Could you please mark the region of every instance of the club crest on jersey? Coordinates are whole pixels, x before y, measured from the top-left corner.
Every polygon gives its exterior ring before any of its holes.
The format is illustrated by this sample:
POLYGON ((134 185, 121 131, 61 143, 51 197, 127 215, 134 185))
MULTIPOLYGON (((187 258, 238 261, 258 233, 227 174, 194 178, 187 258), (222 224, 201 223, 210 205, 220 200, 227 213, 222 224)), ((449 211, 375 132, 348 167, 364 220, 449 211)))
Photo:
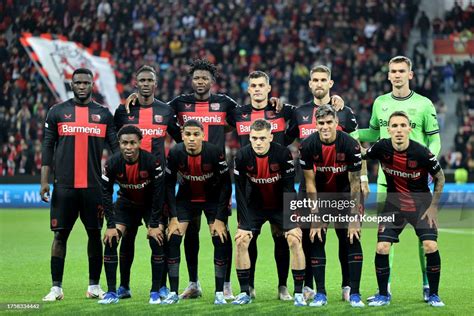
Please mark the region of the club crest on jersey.
POLYGON ((274 164, 270 164, 270 170, 274 172, 279 171, 280 169, 280 165, 277 163, 272 163, 274 164))
POLYGON ((210 106, 212 110, 217 111, 220 109, 220 104, 218 103, 211 103, 210 106))
POLYGON ((266 112, 266 117, 270 119, 275 118, 276 116, 274 111, 266 111, 265 114, 266 112))
POLYGON ((206 172, 212 171, 212 164, 204 164, 202 165, 202 169, 205 173, 206 172))
POLYGON ((144 170, 146 171, 140 171, 139 174, 141 178, 148 178, 148 171, 144 170))
POLYGON ((99 116, 101 115, 96 114, 92 114, 91 116, 91 120, 94 122, 100 122, 101 117, 99 116))
POLYGON ((309 121, 309 115, 307 116, 302 116, 303 121, 309 121))
POLYGON ((336 159, 339 160, 345 160, 345 153, 337 153, 336 155, 336 159))
POLYGON ((154 115, 155 122, 158 123, 162 123, 163 121, 163 116, 159 115, 154 115))
POLYGON ((67 119, 71 119, 72 118, 72 114, 64 114, 64 118, 67 119))
POLYGON ((128 116, 128 120, 131 121, 133 121, 135 117, 136 116, 128 116))
POLYGON ((409 168, 416 168, 418 165, 417 161, 413 160, 408 160, 407 164, 409 168))
POLYGON ((190 108, 192 107, 192 104, 185 104, 185 108, 189 109, 190 108))

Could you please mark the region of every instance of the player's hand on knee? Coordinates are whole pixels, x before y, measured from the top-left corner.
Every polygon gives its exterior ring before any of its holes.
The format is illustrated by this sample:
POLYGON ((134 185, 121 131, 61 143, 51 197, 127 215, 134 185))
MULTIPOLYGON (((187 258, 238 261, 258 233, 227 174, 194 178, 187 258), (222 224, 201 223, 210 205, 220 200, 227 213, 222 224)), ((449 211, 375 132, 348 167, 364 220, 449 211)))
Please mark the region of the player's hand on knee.
POLYGON ((344 100, 338 95, 333 95, 332 97, 331 95, 331 99, 330 103, 336 111, 341 111, 344 107, 344 100))
POLYGON ((360 228, 349 228, 348 231, 348 235, 347 235, 349 239, 351 245, 352 244, 353 244, 354 237, 358 239, 356 240, 360 240, 361 233, 360 228))
POLYGON ((437 223, 437 215, 438 211, 437 207, 431 206, 430 206, 421 217, 421 220, 426 220, 428 223, 430 228, 437 228, 438 224, 437 223))
POLYGON ((320 241, 320 242, 324 241, 322 239, 323 228, 321 227, 312 227, 310 230, 310 236, 309 234, 310 240, 313 244, 315 239, 316 236, 320 241))
POLYGON ((302 240, 302 232, 300 228, 299 227, 295 227, 297 228, 294 228, 285 233, 285 237, 286 239, 290 236, 292 236, 297 239, 297 240, 301 242, 302 240))
POLYGON ((148 229, 148 236, 151 238, 155 239, 160 246, 162 246, 164 238, 163 229, 159 227, 154 228, 150 227, 148 229))
POLYGON ((105 246, 108 243, 110 247, 112 247, 112 243, 114 238, 116 238, 117 242, 120 240, 120 236, 119 232, 117 228, 107 228, 107 229, 104 235, 103 242, 105 246))
POLYGON ((41 186, 40 190, 40 194, 42 201, 47 202, 49 202, 50 194, 50 185, 47 183, 42 183, 41 186))
POLYGON ((172 217, 170 221, 168 227, 168 233, 167 235, 168 241, 173 233, 178 232, 179 234, 179 222, 177 218, 178 217, 172 217))
POLYGON ((131 94, 127 97, 125 104, 126 113, 129 114, 130 112, 130 105, 135 106, 136 101, 138 98, 138 94, 135 92, 131 94))
POLYGON ((220 239, 223 244, 227 238, 227 228, 224 222, 220 220, 216 219, 215 220, 213 224, 211 224, 211 234, 214 236, 219 236, 220 239))
POLYGON ((234 240, 237 242, 242 240, 243 241, 250 241, 253 237, 252 231, 248 230, 246 230, 238 229, 235 236, 234 240))

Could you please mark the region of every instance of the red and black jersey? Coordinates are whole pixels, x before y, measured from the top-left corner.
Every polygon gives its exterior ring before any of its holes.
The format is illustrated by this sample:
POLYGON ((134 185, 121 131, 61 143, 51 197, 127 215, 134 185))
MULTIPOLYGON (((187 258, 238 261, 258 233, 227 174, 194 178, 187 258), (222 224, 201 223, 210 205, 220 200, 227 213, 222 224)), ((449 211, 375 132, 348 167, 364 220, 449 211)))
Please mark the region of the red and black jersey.
POLYGON ((336 138, 334 142, 328 144, 324 143, 320 140, 319 131, 313 134, 302 142, 300 151, 301 155, 300 162, 303 170, 314 170, 315 174, 316 188, 318 192, 350 192, 350 185, 348 173, 360 171, 362 163, 361 157, 360 146, 356 140, 346 133, 341 131, 337 131, 336 138))
MULTIPOLYGON (((400 201, 395 205, 399 205, 402 211, 416 211, 415 202, 411 193, 427 193, 431 194, 428 185, 428 173, 434 176, 441 170, 441 168, 436 158, 428 148, 415 141, 410 140, 408 148, 404 151, 399 152, 394 149, 390 139, 381 139, 374 144, 366 153, 366 157, 379 160, 387 182, 387 193, 396 193, 400 201)), ((415 195, 419 197, 424 195, 415 195)))
POLYGON ((239 150, 236 156, 234 164, 234 171, 236 191, 236 196, 239 225, 242 229, 250 230, 251 226, 251 212, 256 212, 268 210, 273 211, 283 211, 283 199, 284 193, 295 192, 294 185, 295 170, 292 156, 288 148, 276 143, 272 142, 269 151, 264 155, 260 156, 256 154, 250 144, 239 150))
POLYGON ((205 139, 207 141, 218 146, 223 152, 225 148, 225 127, 233 111, 237 104, 233 99, 226 95, 222 94, 211 94, 207 101, 202 101, 196 100, 194 94, 183 94, 176 97, 168 103, 174 110, 177 116, 178 121, 181 126, 188 120, 194 119, 202 123, 204 127, 205 139))
POLYGON ((139 105, 130 107, 130 113, 127 115, 124 105, 120 105, 116 110, 114 117, 115 124, 117 131, 124 125, 135 125, 142 131, 143 137, 141 144, 142 149, 152 153, 156 157, 163 163, 165 160, 165 149, 164 144, 167 133, 171 135, 177 142, 181 142, 181 135, 179 126, 177 124, 176 116, 173 109, 167 104, 155 99, 151 105, 139 105))
POLYGON ((44 140, 42 146, 42 166, 52 166, 54 156, 54 186, 66 188, 83 188, 100 187, 101 163, 102 154, 106 142, 114 152, 118 151, 118 144, 112 115, 108 109, 93 101, 86 105, 77 104, 71 99, 65 102, 55 105, 49 110, 46 118, 44 140))
POLYGON ((172 218, 177 216, 177 207, 189 207, 189 203, 203 203, 204 207, 213 208, 217 208, 217 220, 226 220, 228 211, 227 211, 232 189, 230 175, 224 152, 217 146, 208 142, 203 142, 201 154, 193 155, 188 154, 183 143, 176 144, 170 151, 167 159, 166 174, 167 197, 172 218), (175 194, 175 187, 179 176, 179 186, 177 194, 175 194))
POLYGON ((269 104, 263 109, 255 109, 250 104, 242 106, 236 107, 228 123, 237 129, 236 130, 241 148, 249 144, 250 125, 257 119, 265 119, 271 123, 272 127, 273 141, 282 145, 284 145, 293 142, 285 139, 286 135, 285 134, 287 123, 291 118, 293 114, 294 106, 285 104, 280 112, 276 112, 274 107, 269 104))
MULTIPOLYGON (((317 123, 315 117, 315 113, 318 107, 313 100, 298 107, 293 111, 293 115, 287 132, 288 136, 295 138, 304 139, 317 131, 317 123)), ((358 126, 355 116, 351 108, 345 105, 342 110, 337 112, 337 115, 339 122, 337 129, 345 132, 349 134, 357 130, 358 126)))
POLYGON ((118 183, 119 187, 118 195, 118 199, 127 204, 143 207, 151 207, 150 227, 158 227, 160 219, 162 215, 162 208, 165 196, 164 173, 163 167, 159 160, 153 155, 145 151, 140 149, 139 158, 135 163, 131 164, 124 159, 121 153, 114 154, 106 163, 102 177, 102 192, 105 214, 107 221, 107 226, 111 228, 115 227, 112 196, 114 183, 118 183))

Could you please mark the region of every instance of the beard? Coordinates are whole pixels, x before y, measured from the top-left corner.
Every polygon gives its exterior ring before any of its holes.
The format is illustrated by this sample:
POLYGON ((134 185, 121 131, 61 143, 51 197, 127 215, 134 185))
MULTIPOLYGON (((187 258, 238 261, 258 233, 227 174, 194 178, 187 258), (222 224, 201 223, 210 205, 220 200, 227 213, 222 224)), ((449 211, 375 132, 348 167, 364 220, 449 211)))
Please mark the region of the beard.
POLYGON ((327 95, 327 91, 323 90, 313 90, 313 96, 318 99, 322 99, 327 95))
POLYGON ((92 96, 92 91, 91 91, 83 97, 80 97, 79 94, 78 94, 74 91, 73 90, 74 97, 80 101, 80 102, 84 102, 85 101, 92 96))

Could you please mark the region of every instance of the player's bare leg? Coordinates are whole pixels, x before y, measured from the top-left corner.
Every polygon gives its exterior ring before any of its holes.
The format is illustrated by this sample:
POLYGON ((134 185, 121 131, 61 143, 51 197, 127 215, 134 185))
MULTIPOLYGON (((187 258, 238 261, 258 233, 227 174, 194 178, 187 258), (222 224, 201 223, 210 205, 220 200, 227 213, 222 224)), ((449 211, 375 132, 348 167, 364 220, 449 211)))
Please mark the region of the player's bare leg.
POLYGON ((290 251, 292 255, 291 264, 292 271, 294 283, 294 306, 307 306, 303 294, 303 285, 305 277, 305 257, 302 246, 302 232, 300 228, 295 228, 286 232, 285 236, 287 240, 290 251))
POLYGON ((251 265, 248 250, 252 236, 252 232, 244 230, 238 229, 235 238, 235 264, 238 278, 240 286, 241 292, 231 304, 238 305, 242 305, 251 303, 249 288, 249 281, 250 269, 251 265))

